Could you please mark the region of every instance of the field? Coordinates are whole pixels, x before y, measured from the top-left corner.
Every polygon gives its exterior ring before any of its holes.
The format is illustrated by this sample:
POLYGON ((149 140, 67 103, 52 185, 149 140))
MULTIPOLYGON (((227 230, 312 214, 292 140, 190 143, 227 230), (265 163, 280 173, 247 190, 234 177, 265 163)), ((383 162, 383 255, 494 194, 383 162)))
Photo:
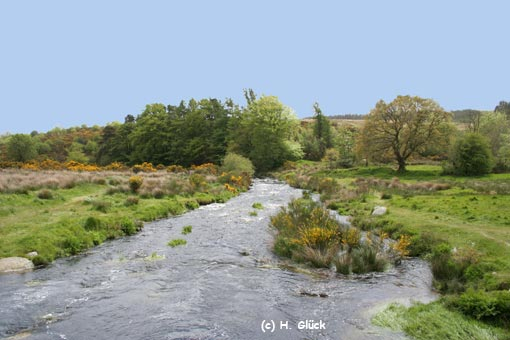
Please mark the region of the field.
MULTIPOLYGON (((434 277, 434 288, 444 294, 439 305, 425 305, 418 308, 420 312, 441 308, 463 317, 452 320, 484 321, 483 325, 497 326, 498 339, 510 334, 501 329, 507 328, 510 316, 510 216, 510 174, 495 174, 479 177, 461 177, 443 176, 441 167, 436 165, 410 165, 406 173, 400 174, 390 167, 363 167, 347 169, 328 169, 324 163, 298 162, 276 175, 294 186, 310 189, 321 193, 321 200, 329 207, 352 217, 352 224, 365 231, 384 232, 396 240, 403 234, 411 237, 410 256, 420 256, 430 261, 434 277), (387 214, 380 216, 371 216, 375 206, 387 206, 387 214)), ((395 307, 384 312, 403 322, 404 312, 395 313, 395 307)), ((439 329, 437 334, 448 334, 449 329, 439 329)), ((432 320, 422 323, 423 331, 432 320)), ((450 334, 452 339, 461 339, 464 337, 450 334)), ((432 313, 427 318, 442 315, 432 313)))
POLYGON ((226 175, 218 176, 205 169, 202 174, 196 171, 192 174, 188 172, 173 173, 162 170, 134 175, 131 171, 114 171, 80 172, 60 170, 56 171, 38 171, 15 169, 9 169, 0 171, 0 257, 20 256, 25 257, 27 253, 35 251, 39 254, 31 260, 37 265, 44 265, 59 257, 73 255, 109 239, 134 234, 142 228, 144 222, 182 213, 205 204, 216 202, 224 202, 241 190, 245 190, 247 182, 241 183, 242 179, 226 175))

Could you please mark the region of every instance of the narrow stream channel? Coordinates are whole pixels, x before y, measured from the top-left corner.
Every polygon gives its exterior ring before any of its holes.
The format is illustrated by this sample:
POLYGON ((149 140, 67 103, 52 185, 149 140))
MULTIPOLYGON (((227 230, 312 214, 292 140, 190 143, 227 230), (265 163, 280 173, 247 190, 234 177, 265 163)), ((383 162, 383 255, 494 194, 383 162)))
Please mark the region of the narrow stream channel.
POLYGON ((19 275, 0 275, 0 339, 18 334, 16 338, 39 339, 211 339, 396 339, 405 337, 370 325, 370 313, 389 301, 429 301, 435 297, 431 290, 431 273, 426 263, 420 260, 404 261, 402 265, 387 272, 346 279, 325 271, 311 275, 290 270, 270 251, 274 233, 269 227, 269 218, 292 199, 301 195, 301 191, 271 180, 255 180, 251 189, 226 203, 205 206, 184 215, 146 224, 142 232, 134 236, 108 242, 80 256, 59 260, 47 268, 19 275), (307 320, 322 321, 326 329, 316 330, 298 329, 299 322, 307 320), (175 238, 185 238, 188 245, 172 248, 166 242, 175 238), (257 211, 259 216, 249 216, 254 202, 261 202, 265 209, 257 211), (193 226, 192 234, 181 235, 182 226, 193 226), (313 294, 325 293, 327 297, 303 295, 303 291, 313 294), (276 324, 273 333, 271 319, 276 324), (263 332, 262 322, 268 326, 263 332))

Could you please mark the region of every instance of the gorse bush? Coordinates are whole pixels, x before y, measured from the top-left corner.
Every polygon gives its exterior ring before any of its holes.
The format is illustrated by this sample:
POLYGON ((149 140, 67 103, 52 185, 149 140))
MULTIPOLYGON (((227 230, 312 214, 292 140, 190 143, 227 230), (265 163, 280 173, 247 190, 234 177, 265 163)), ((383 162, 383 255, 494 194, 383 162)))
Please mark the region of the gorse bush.
POLYGON ((135 193, 139 190, 143 183, 143 178, 139 176, 135 175, 136 176, 131 176, 128 181, 130 189, 133 193, 135 193))
POLYGON ((279 256, 291 258, 299 262, 304 262, 316 267, 328 268, 333 264, 337 267, 337 271, 345 274, 356 273, 362 273, 370 271, 382 271, 387 263, 382 252, 382 242, 376 242, 372 240, 373 237, 367 237, 367 241, 361 242, 361 233, 357 228, 341 225, 331 214, 328 210, 322 207, 320 203, 314 201, 309 198, 302 198, 291 201, 287 208, 283 208, 279 213, 271 218, 271 225, 278 230, 273 249, 279 256), (345 252, 341 255, 337 255, 340 249, 345 252))

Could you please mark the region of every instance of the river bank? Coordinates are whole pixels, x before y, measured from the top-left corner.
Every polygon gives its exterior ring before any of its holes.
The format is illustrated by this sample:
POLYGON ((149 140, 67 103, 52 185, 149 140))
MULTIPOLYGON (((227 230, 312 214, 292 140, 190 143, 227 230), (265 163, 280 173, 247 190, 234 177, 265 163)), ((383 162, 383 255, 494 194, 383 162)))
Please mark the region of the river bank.
POLYGON ((502 339, 510 338, 507 325, 510 318, 510 295, 508 291, 510 274, 510 244, 508 224, 510 217, 507 207, 510 201, 510 180, 507 174, 494 174, 473 178, 441 175, 441 167, 428 165, 409 166, 407 172, 399 174, 389 167, 363 167, 347 169, 329 169, 325 163, 299 162, 274 175, 294 186, 319 192, 322 200, 328 207, 342 214, 351 215, 353 225, 367 232, 376 233, 384 232, 394 239, 404 236, 410 238, 409 255, 429 260, 434 277, 433 287, 444 296, 439 303, 413 307, 408 310, 398 307, 390 307, 376 320, 377 324, 405 332, 417 339, 432 339, 441 338, 462 339, 469 338, 502 339), (376 207, 384 207, 385 214, 375 216, 376 207))
POLYGON ((37 171, 17 169, 1 170, 0 201, 0 258, 15 257, 25 257, 31 260, 36 266, 47 265, 57 258, 74 255, 112 239, 139 232, 145 222, 180 214, 214 202, 224 202, 247 188, 251 179, 229 175, 217 175, 212 165, 193 172, 168 172, 164 170, 147 172, 141 172, 136 175, 129 171, 111 171, 79 172, 62 170, 56 171, 37 171))
POLYGON ((426 263, 420 260, 405 261, 402 266, 386 272, 341 279, 331 272, 327 275, 309 275, 292 269, 272 253, 273 231, 269 226, 270 216, 275 214, 292 199, 301 196, 302 191, 271 180, 255 180, 251 189, 225 202, 204 206, 182 215, 149 223, 136 235, 106 242, 79 255, 57 260, 50 266, 30 273, 0 276, 0 314, 0 338, 23 332, 29 332, 29 339, 46 339, 62 337, 77 339, 145 338, 164 339, 220 338, 225 339, 282 339, 297 338, 326 339, 393 339, 404 338, 402 334, 384 330, 369 323, 372 309, 391 301, 429 301, 435 297, 430 288, 432 277, 426 263), (264 320, 289 321, 290 330, 282 329, 270 334, 262 332, 261 325, 264 320), (303 320, 323 320, 326 330, 299 330, 296 325, 303 320), (184 238, 188 243, 172 248, 166 244, 174 238, 184 238), (262 203, 257 216, 250 216, 254 203, 262 203), (192 226, 192 233, 182 235, 184 226, 192 226), (302 293, 325 293, 327 298, 302 293))

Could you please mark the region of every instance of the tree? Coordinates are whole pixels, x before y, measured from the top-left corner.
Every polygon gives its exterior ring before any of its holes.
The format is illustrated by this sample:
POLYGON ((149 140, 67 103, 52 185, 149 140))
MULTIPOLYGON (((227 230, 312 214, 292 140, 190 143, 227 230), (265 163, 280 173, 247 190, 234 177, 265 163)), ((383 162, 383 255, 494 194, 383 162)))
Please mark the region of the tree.
POLYGON ((35 143, 30 135, 22 134, 16 134, 11 136, 7 144, 7 155, 9 160, 14 161, 22 162, 26 162, 33 159, 37 156, 37 152, 35 143))
POLYGON ((455 142, 451 153, 450 160, 452 167, 453 173, 457 175, 468 176, 488 174, 492 168, 492 158, 489 144, 485 138, 479 134, 475 133, 466 133, 455 142))
POLYGON ((505 101, 500 101, 498 105, 495 107, 494 111, 496 112, 500 112, 504 114, 508 117, 510 118, 510 103, 505 101))
POLYGON ((284 161, 292 157, 291 154, 296 154, 295 150, 289 150, 293 143, 287 143, 295 137, 295 132, 298 126, 297 118, 291 109, 280 102, 276 96, 263 96, 258 99, 251 97, 246 108, 242 111, 235 114, 229 125, 231 133, 229 147, 229 151, 248 157, 253 163, 257 172, 262 173, 282 165, 284 161))
POLYGON ((367 116, 361 134, 362 150, 366 157, 372 157, 391 153, 392 157, 398 164, 398 172, 406 171, 406 161, 414 154, 432 143, 436 142, 437 138, 443 137, 440 132, 440 127, 449 122, 450 115, 441 108, 437 103, 430 99, 424 99, 419 97, 399 96, 388 104, 380 100, 367 116))
POLYGON ((496 111, 497 112, 484 112, 480 120, 480 127, 478 132, 485 137, 488 141, 493 155, 496 155, 503 143, 502 138, 503 135, 508 133, 510 129, 510 125, 508 120, 504 113, 496 111))
POLYGON ((315 139, 318 141, 319 149, 319 158, 322 158, 324 156, 326 149, 331 148, 332 146, 332 141, 331 128, 330 123, 328 118, 323 115, 318 103, 317 102, 313 105, 315 113, 314 117, 315 121, 314 128, 313 130, 315 139))

